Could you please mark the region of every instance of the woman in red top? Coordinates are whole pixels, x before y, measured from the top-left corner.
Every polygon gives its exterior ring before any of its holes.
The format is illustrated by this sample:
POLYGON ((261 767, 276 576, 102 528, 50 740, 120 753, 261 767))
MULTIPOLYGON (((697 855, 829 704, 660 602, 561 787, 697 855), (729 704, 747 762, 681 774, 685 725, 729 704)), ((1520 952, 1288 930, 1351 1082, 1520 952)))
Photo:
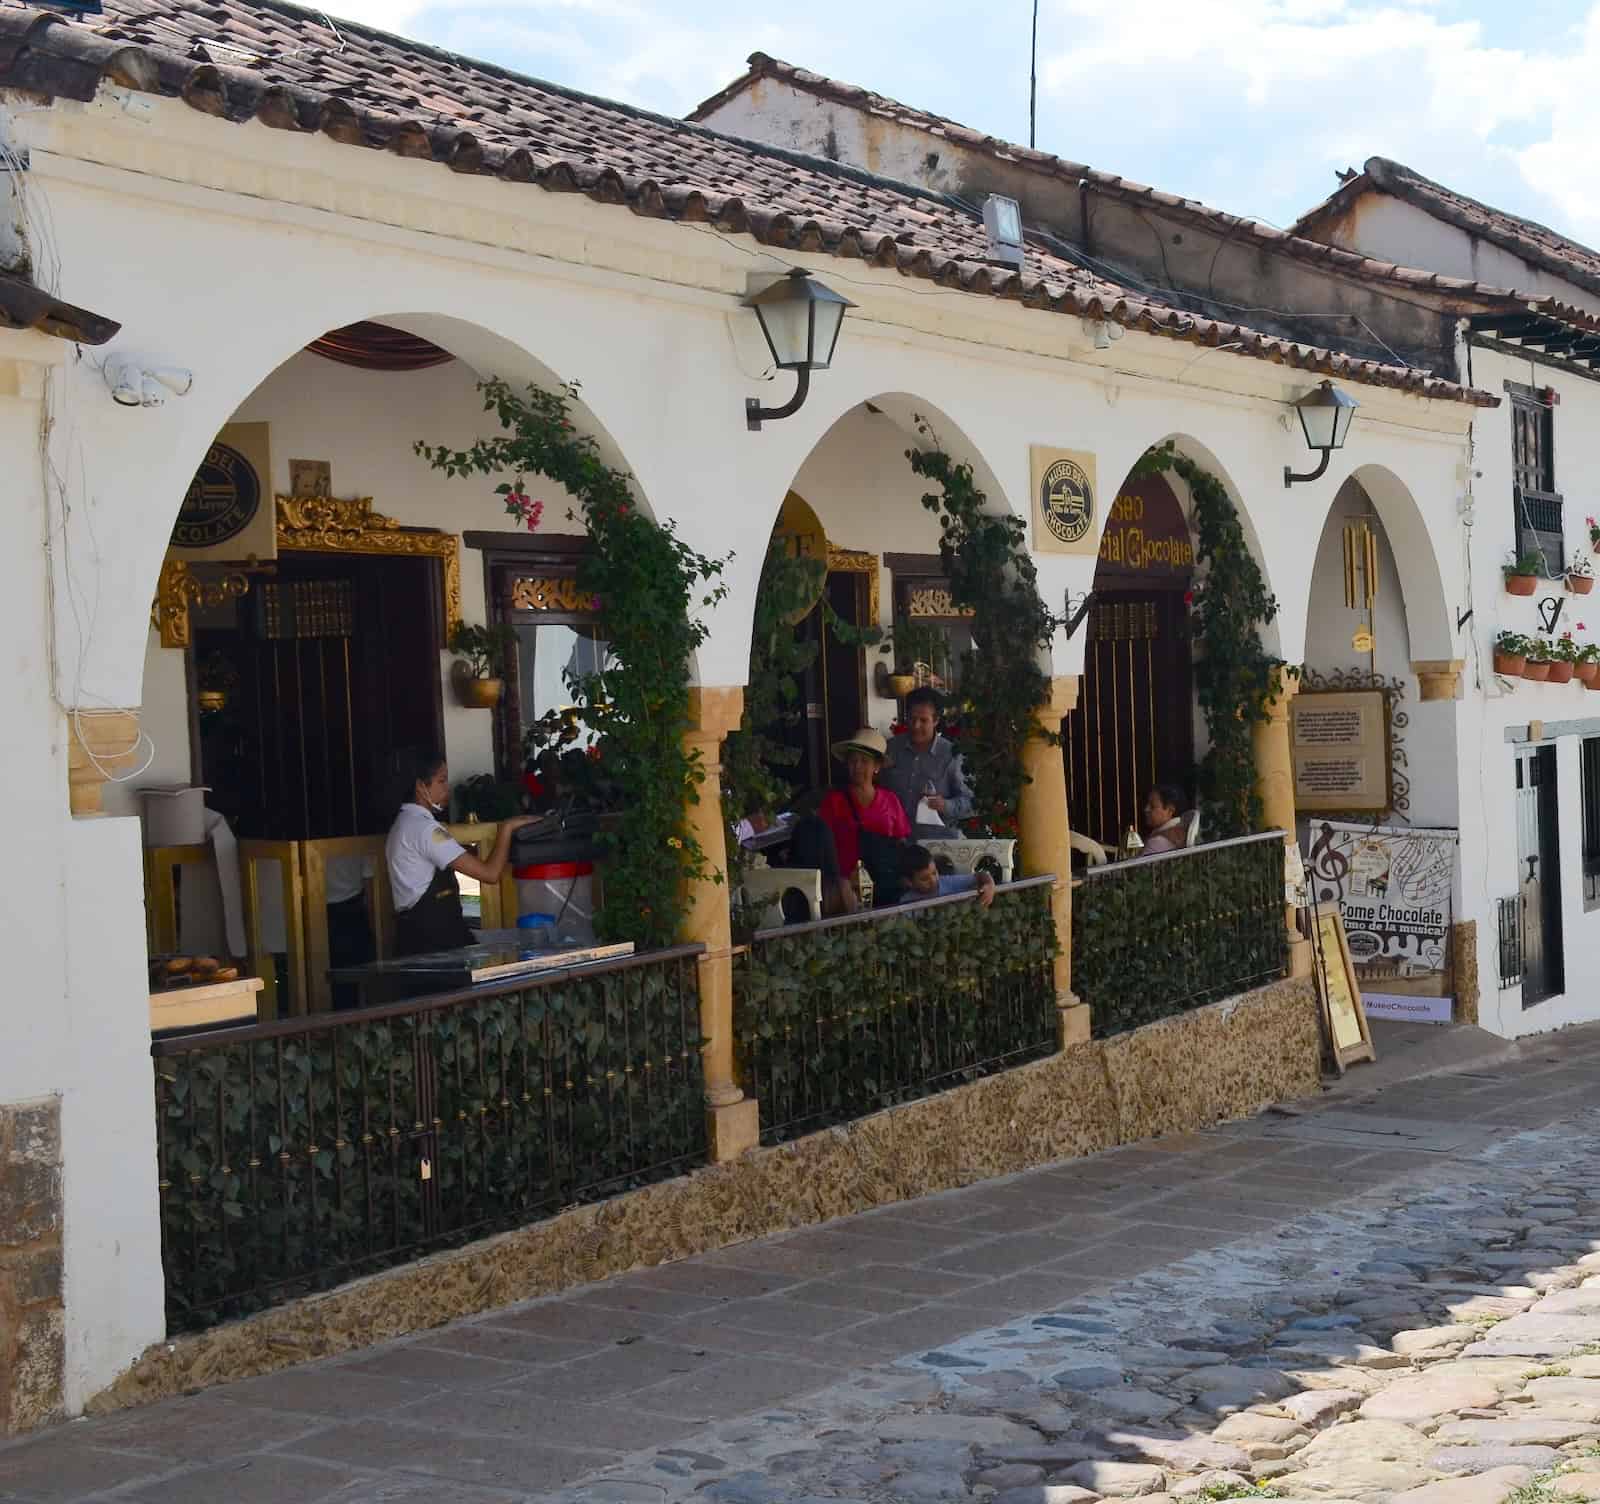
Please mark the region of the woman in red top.
POLYGON ((875 775, 886 759, 887 745, 882 735, 872 728, 861 728, 853 737, 832 746, 833 755, 846 763, 848 786, 828 792, 817 813, 833 834, 841 873, 847 880, 853 878, 860 856, 859 829, 864 829, 886 837, 908 840, 911 832, 902 804, 892 792, 876 788, 875 775))

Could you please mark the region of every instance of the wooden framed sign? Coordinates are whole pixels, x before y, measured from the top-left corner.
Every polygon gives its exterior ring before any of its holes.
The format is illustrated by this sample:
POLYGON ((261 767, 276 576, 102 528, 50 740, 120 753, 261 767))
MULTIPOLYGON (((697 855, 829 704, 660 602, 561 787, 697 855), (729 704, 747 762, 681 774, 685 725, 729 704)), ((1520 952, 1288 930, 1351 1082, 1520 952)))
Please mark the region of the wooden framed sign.
POLYGON ((1302 691, 1290 705, 1296 809, 1303 813, 1381 812, 1391 807, 1388 702, 1382 689, 1344 691, 1302 691))
POLYGON ((1340 909, 1336 903, 1321 903, 1311 906, 1313 968, 1335 1064, 1341 1074, 1349 1064, 1376 1059, 1359 984, 1346 939, 1340 909))

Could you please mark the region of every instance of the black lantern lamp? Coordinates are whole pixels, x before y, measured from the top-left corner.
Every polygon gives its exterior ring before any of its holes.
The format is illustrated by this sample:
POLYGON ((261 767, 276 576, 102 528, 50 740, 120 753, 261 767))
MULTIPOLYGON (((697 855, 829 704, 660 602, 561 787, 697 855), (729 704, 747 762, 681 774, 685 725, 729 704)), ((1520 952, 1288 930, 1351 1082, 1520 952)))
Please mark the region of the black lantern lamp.
POLYGON ((797 372, 797 389, 789 402, 776 408, 763 408, 755 398, 746 399, 747 428, 759 432, 764 421, 786 418, 799 410, 808 395, 811 370, 829 368, 845 311, 855 305, 812 278, 810 273, 797 267, 785 277, 747 299, 743 305, 755 310, 776 367, 797 372))
POLYGON ((1342 448, 1358 404, 1355 400, 1334 386, 1330 380, 1324 380, 1320 385, 1296 401, 1295 406, 1308 448, 1321 451, 1321 460, 1313 471, 1297 474, 1287 465, 1284 470, 1284 486, 1319 479, 1327 470, 1333 450, 1342 448))

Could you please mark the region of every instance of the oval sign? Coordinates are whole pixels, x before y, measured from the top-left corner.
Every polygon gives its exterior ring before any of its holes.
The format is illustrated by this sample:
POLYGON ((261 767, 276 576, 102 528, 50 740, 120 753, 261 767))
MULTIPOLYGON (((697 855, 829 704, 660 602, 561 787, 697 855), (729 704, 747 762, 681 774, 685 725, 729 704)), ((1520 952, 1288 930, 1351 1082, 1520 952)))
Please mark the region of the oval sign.
POLYGON ((208 548, 226 542, 240 534, 255 517, 261 504, 262 486, 255 469, 239 451, 226 444, 215 441, 202 462, 185 495, 172 536, 174 546, 193 549, 208 548))
POLYGON ((1379 936, 1367 931, 1356 931, 1347 935, 1347 944, 1352 960, 1356 962, 1367 962, 1376 959, 1383 951, 1383 943, 1379 936))

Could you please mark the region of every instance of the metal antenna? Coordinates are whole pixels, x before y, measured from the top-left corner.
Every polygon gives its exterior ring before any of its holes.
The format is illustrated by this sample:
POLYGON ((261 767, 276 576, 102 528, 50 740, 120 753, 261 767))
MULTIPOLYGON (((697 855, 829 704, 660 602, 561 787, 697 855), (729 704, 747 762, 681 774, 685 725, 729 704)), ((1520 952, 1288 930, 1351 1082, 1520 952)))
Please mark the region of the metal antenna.
POLYGON ((1032 32, 1030 62, 1029 144, 1031 150, 1036 147, 1037 58, 1038 0, 1033 0, 1032 15, 1032 32))

